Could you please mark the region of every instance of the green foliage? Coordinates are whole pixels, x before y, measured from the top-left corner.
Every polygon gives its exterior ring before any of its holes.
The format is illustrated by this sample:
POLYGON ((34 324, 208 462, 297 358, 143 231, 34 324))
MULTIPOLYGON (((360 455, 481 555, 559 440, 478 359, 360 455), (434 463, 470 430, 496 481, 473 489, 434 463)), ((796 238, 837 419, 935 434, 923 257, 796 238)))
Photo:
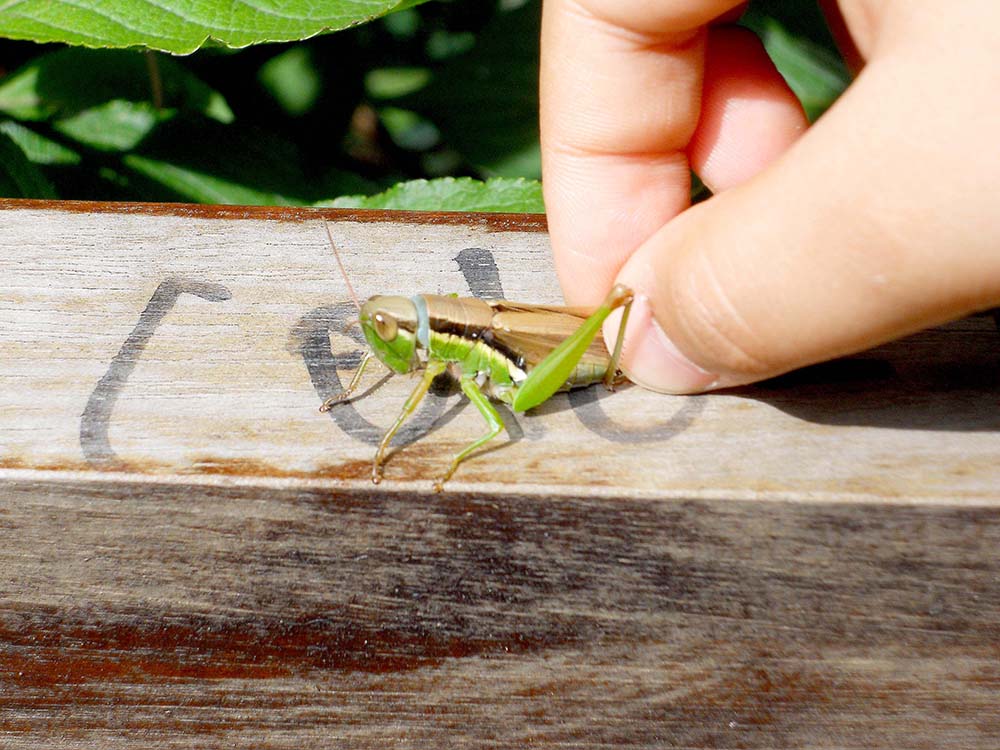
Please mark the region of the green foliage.
POLYGON ((440 210, 444 206, 450 211, 530 213, 544 213, 540 183, 534 180, 503 178, 493 178, 484 182, 468 178, 454 178, 446 177, 433 180, 417 180, 400 183, 388 190, 373 196, 345 196, 323 204, 335 207, 422 210, 440 210))
MULTIPOLYGON (((541 211, 537 89, 540 0, 323 0, 270 0, 252 5, 230 0, 23 0, 0 5, 0 35, 35 42, 0 41, 0 194, 9 196, 290 205, 328 205, 447 210, 541 211), (150 51, 198 52, 182 58, 150 51), (141 47, 146 49, 89 49, 84 47, 141 47), (39 42, 69 42, 73 48, 39 42)), ((818 16, 810 16, 793 0, 767 0, 753 4, 745 22, 758 32, 812 117, 821 113, 846 85, 847 77, 818 16)))
POLYGON ((320 4, 312 0, 258 0, 254 2, 207 2, 203 0, 173 0, 169 4, 143 0, 18 0, 4 4, 0 19, 0 35, 10 38, 108 48, 144 47, 179 54, 191 53, 209 42, 235 48, 266 42, 301 40, 325 31, 342 29, 369 21, 388 12, 398 5, 410 6, 397 0, 326 0, 320 4))
POLYGON ((0 194, 5 196, 24 197, 55 198, 55 192, 38 167, 31 162, 13 139, 7 133, 0 133, 0 194))
POLYGON ((450 59, 436 71, 429 85, 405 98, 404 103, 434 122, 450 145, 458 150, 480 172, 487 175, 541 177, 541 167, 537 126, 540 6, 531 2, 519 9, 498 15, 484 29, 478 41, 469 51, 450 59))
POLYGON ((789 85, 801 101, 810 121, 817 119, 845 89, 849 82, 850 76, 834 45, 817 5, 794 0, 765 0, 752 5, 741 22, 756 32, 761 38, 770 56, 789 85))

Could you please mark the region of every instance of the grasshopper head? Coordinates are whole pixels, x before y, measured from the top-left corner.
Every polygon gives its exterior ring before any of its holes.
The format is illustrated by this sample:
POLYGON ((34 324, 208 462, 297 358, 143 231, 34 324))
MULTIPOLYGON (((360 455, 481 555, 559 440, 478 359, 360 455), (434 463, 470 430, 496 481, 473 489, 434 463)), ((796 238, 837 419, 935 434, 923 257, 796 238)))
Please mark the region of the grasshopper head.
POLYGON ((393 371, 403 374, 412 371, 419 363, 416 350, 416 333, 418 325, 418 315, 414 303, 405 297, 389 296, 374 296, 362 305, 360 313, 360 322, 365 336, 374 354, 393 371))

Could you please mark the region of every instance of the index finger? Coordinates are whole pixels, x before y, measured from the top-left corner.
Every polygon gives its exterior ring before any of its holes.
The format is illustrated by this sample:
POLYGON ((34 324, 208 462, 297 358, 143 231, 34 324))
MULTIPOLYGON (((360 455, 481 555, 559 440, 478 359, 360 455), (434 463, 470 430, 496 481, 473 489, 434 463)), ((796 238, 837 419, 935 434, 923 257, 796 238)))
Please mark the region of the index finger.
POLYGON ((689 204, 690 174, 686 150, 698 123, 706 36, 705 24, 739 4, 741 0, 548 0, 543 4, 541 87, 541 123, 544 185, 549 226, 560 279, 569 304, 596 304, 603 297, 621 266, 635 249, 689 204))

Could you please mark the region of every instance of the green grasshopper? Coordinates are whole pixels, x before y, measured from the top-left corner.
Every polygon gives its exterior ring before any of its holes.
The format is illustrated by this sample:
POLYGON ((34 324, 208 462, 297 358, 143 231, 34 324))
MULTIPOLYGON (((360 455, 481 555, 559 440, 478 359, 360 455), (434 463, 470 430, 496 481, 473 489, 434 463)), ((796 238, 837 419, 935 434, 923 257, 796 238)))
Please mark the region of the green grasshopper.
POLYGON ((617 284, 596 310, 451 296, 419 295, 408 298, 399 296, 373 296, 361 305, 349 280, 327 224, 326 230, 349 291, 360 311, 359 321, 369 348, 349 384, 340 394, 326 400, 319 409, 323 412, 349 400, 358 387, 366 367, 375 357, 397 374, 423 370, 422 377, 404 404, 401 412, 381 440, 373 460, 372 481, 379 484, 389 444, 404 422, 414 413, 436 377, 447 371, 455 377, 463 393, 477 407, 489 430, 454 456, 446 473, 433 485, 437 492, 468 456, 497 436, 506 427, 491 398, 521 413, 542 403, 556 393, 601 382, 611 391, 621 378, 618 368, 626 323, 633 299, 632 290, 617 284), (604 320, 617 308, 624 308, 614 351, 609 355, 600 332, 604 320))

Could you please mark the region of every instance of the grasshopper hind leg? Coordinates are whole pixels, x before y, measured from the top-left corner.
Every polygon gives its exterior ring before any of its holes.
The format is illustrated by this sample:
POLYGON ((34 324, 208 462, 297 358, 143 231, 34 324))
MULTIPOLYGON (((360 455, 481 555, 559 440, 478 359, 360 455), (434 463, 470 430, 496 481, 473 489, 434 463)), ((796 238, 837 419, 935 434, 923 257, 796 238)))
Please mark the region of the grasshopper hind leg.
POLYGON ((624 339, 628 320, 634 298, 633 292, 622 285, 615 285, 605 302, 612 310, 619 306, 623 309, 615 344, 607 370, 603 379, 603 386, 610 391, 614 391, 616 386, 625 380, 620 372, 618 367, 621 357, 624 339))
POLYGON ((434 490, 441 493, 444 484, 454 473, 462 461, 475 451, 493 439, 504 429, 505 425, 498 411, 479 387, 472 375, 463 374, 458 381, 463 392, 476 407, 488 425, 488 431, 454 456, 448 470, 434 485, 434 490))

